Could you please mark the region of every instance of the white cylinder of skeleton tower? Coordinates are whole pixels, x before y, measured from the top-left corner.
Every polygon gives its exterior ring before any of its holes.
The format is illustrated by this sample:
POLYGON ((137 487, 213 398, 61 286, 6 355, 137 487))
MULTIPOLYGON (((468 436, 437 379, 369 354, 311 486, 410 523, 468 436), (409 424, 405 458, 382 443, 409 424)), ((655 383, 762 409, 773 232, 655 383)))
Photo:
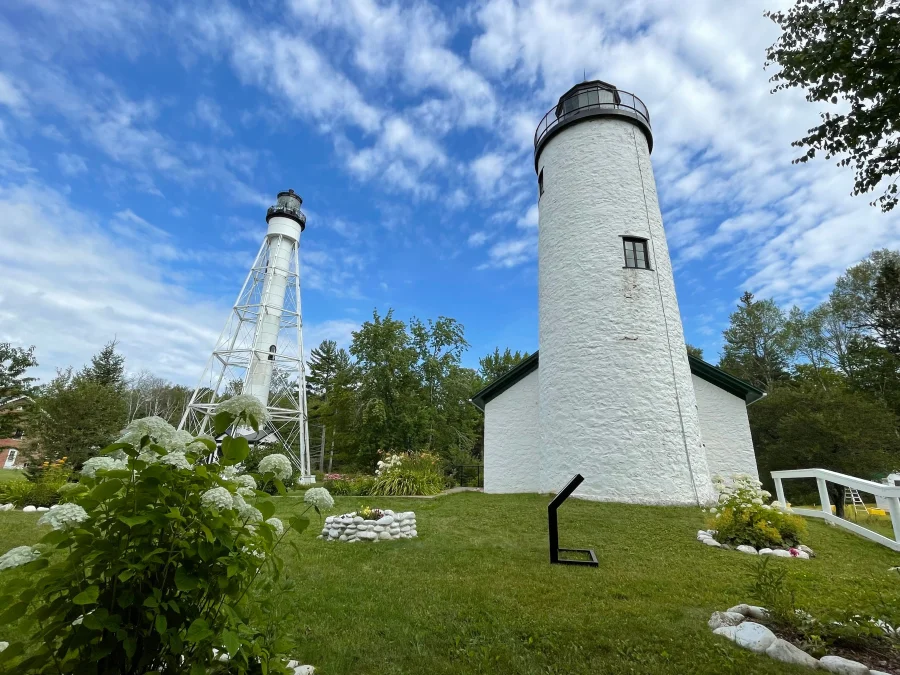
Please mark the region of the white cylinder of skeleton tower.
POLYGON ((598 500, 654 504, 696 504, 711 501, 713 493, 700 433, 699 421, 669 256, 650 159, 652 136, 647 109, 638 98, 600 81, 581 83, 565 94, 539 125, 535 138, 535 165, 539 181, 539 411, 542 492, 557 492, 576 472, 586 478, 576 494, 598 500))
POLYGON ((289 283, 292 283, 291 266, 296 257, 301 233, 305 227, 306 217, 300 210, 302 199, 291 190, 278 194, 276 205, 270 207, 267 213, 268 230, 266 236, 266 246, 269 253, 260 302, 260 312, 253 341, 252 352, 243 392, 257 397, 263 405, 270 405, 268 400, 275 358, 274 352, 277 348, 285 294, 289 283))

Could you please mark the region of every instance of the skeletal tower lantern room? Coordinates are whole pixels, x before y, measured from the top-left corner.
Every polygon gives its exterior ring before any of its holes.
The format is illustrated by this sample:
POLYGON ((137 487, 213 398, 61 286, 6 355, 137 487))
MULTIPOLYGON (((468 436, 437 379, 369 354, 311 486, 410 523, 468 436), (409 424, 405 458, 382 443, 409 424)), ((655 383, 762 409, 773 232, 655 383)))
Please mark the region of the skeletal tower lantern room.
POLYGON ((181 427, 196 433, 205 433, 212 427, 211 419, 219 402, 238 393, 255 396, 267 409, 269 422, 252 440, 267 442, 280 441, 307 482, 311 477, 310 472, 300 301, 299 244, 307 219, 301 210, 302 200, 292 189, 278 194, 276 204, 268 209, 266 217, 268 228, 259 251, 182 420, 181 427))

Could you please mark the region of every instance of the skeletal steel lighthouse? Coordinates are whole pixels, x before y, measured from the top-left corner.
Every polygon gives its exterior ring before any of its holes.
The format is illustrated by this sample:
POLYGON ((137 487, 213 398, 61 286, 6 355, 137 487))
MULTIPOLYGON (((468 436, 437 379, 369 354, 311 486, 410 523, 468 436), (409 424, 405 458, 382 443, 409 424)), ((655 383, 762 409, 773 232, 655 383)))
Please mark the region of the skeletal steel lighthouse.
POLYGON ((278 193, 276 204, 267 209, 268 230, 257 255, 179 426, 193 433, 210 432, 217 402, 239 393, 253 395, 268 409, 269 422, 253 440, 265 442, 280 442, 301 474, 303 482, 311 482, 308 437, 308 425, 303 357, 299 262, 299 241, 306 224, 306 217, 300 209, 303 200, 291 190, 278 193))

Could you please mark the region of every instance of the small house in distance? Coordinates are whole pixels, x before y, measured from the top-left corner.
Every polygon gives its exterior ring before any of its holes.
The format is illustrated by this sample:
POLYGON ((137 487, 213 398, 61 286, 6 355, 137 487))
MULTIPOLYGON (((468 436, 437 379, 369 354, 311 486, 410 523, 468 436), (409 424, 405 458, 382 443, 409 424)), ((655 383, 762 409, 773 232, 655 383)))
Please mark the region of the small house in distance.
POLYGON ((580 83, 565 93, 540 123, 535 134, 535 167, 538 185, 538 302, 540 351, 472 397, 485 414, 484 483, 485 492, 556 492, 578 472, 585 478, 575 495, 598 500, 653 504, 704 504, 715 499, 711 476, 757 472, 746 407, 764 393, 701 360, 688 357, 650 157, 653 145, 649 111, 638 97, 598 80, 580 83))

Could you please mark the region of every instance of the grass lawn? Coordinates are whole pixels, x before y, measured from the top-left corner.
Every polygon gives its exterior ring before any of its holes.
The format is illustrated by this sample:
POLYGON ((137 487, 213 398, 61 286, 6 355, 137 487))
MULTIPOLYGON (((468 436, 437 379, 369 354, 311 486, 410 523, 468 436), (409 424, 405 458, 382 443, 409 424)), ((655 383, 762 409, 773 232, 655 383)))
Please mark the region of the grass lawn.
POLYGON ((18 469, 0 469, 0 482, 12 481, 21 478, 25 478, 25 471, 18 469))
MULTIPOLYGON (((292 536, 301 544, 299 558, 288 546, 283 550, 289 576, 298 583, 295 592, 282 596, 283 607, 297 610, 297 618, 285 619, 283 629, 297 645, 296 655, 323 675, 350 673, 399 674, 514 673, 518 674, 631 673, 807 673, 750 653, 712 635, 706 625, 710 613, 744 601, 750 556, 703 546, 694 537, 703 522, 698 509, 620 505, 570 500, 560 511, 561 546, 595 549, 601 565, 598 569, 549 565, 546 536, 546 496, 464 493, 433 499, 337 497, 336 514, 364 504, 417 512, 419 540, 365 544, 326 543, 315 539, 320 527, 292 536)), ((773 559, 770 564, 788 567, 800 590, 799 603, 815 614, 826 610, 872 609, 880 594, 898 601, 900 577, 887 569, 900 563, 900 554, 841 530, 810 520, 807 542, 819 555, 811 561, 773 559)), ((37 514, 0 513, 0 551, 38 539, 37 514)), ((301 510, 303 500, 291 496, 277 499, 281 518, 301 510)), ((18 570, 0 575, 0 585, 14 586, 18 570)))

